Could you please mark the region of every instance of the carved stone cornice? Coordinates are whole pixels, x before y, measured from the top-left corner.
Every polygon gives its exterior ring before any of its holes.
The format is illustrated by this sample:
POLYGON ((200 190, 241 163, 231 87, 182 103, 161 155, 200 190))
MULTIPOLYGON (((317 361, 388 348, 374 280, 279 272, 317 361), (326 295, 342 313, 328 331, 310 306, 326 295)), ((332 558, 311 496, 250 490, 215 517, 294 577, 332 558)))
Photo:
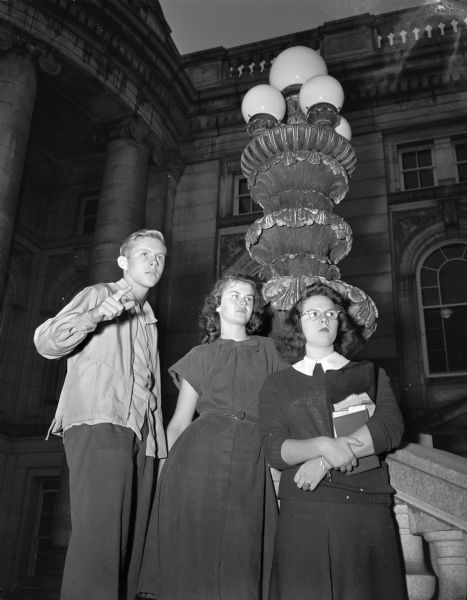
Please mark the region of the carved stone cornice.
POLYGON ((170 37, 170 32, 159 8, 146 1, 137 1, 106 4, 97 0, 78 2, 70 0, 49 0, 43 3, 18 0, 13 3, 0 3, 0 25, 8 30, 3 35, 3 46, 8 49, 16 45, 26 52, 41 55, 40 66, 47 72, 57 74, 57 64, 62 60, 70 62, 96 78, 147 124, 154 131, 165 130, 170 137, 178 138, 186 126, 186 115, 193 97, 193 90, 190 82, 182 67, 180 58, 170 37))
MULTIPOLYGON (((434 10, 418 8, 396 11, 387 14, 359 16, 332 22, 318 28, 279 38, 247 44, 230 49, 218 48, 184 57, 185 67, 198 91, 200 111, 193 118, 193 131, 229 126, 227 98, 242 96, 253 85, 267 83, 272 59, 288 46, 303 45, 322 50, 331 73, 344 87, 346 111, 424 97, 467 90, 466 45, 467 21, 462 17, 452 17, 449 9, 438 13, 434 10), (208 85, 202 75, 208 71, 208 85), (212 102, 213 98, 219 101, 216 105, 212 102), (225 105, 220 104, 222 96, 225 105)), ((458 12, 463 13, 458 2, 458 12)))

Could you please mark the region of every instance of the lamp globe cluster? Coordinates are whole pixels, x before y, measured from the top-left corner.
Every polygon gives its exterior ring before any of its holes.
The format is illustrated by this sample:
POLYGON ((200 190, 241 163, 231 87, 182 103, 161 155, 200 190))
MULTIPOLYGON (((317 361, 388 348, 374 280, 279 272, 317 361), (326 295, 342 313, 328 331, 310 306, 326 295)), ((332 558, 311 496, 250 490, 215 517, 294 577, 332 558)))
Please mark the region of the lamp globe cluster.
POLYGON ((344 101, 344 92, 340 83, 333 77, 328 74, 326 63, 319 53, 309 47, 301 46, 295 46, 285 50, 276 57, 271 67, 269 75, 269 84, 263 84, 252 87, 245 95, 242 104, 242 115, 247 123, 261 118, 263 123, 268 127, 279 125, 286 115, 287 107, 286 98, 294 94, 298 96, 298 104, 302 112, 307 118, 309 124, 334 127, 336 132, 350 141, 351 137, 351 129, 347 120, 339 114, 344 101), (270 119, 265 121, 265 117, 273 117, 270 119))
POLYGON ((318 281, 337 291, 349 300, 348 313, 361 328, 365 339, 375 331, 378 312, 373 300, 363 291, 341 279, 339 264, 351 251, 353 235, 349 224, 333 211, 349 192, 349 182, 356 166, 356 154, 351 142, 351 126, 340 113, 344 100, 344 92, 339 82, 329 74, 322 56, 310 47, 296 46, 285 50, 276 57, 270 68, 268 84, 258 85, 249 90, 243 99, 242 111, 251 139, 242 152, 241 165, 252 201, 262 208, 264 214, 248 226, 245 234, 246 248, 252 260, 259 265, 263 296, 274 312, 274 319, 280 322, 307 286, 318 281))

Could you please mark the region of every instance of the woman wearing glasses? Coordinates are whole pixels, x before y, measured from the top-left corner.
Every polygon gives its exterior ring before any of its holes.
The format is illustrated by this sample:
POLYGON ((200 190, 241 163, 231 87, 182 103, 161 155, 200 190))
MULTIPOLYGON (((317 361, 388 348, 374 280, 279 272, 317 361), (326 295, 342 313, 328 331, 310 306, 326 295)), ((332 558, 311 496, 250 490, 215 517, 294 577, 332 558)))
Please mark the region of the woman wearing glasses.
POLYGON ((355 362, 348 359, 364 344, 361 332, 345 311, 351 303, 320 280, 307 288, 292 308, 277 338, 279 350, 292 366, 267 378, 260 393, 260 427, 267 460, 271 466, 282 471, 279 490, 280 512, 275 548, 270 600, 402 600, 406 598, 397 538, 391 508, 393 489, 390 485, 384 454, 399 445, 403 431, 403 420, 386 373, 368 361, 355 362), (347 434, 335 438, 332 412, 343 399, 347 405, 363 403, 373 408, 361 424, 347 434), (377 466, 363 471, 370 455, 377 466))

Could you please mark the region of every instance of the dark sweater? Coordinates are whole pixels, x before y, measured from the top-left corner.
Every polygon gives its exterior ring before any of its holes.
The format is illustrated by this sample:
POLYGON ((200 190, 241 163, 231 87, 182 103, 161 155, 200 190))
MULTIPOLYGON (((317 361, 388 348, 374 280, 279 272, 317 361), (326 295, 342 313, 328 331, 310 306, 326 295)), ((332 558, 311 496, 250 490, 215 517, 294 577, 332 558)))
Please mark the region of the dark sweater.
POLYGON ((399 446, 403 432, 403 420, 388 378, 384 370, 375 368, 372 362, 362 361, 349 363, 340 370, 327 370, 324 376, 316 377, 303 374, 292 367, 276 373, 266 379, 260 392, 260 427, 267 460, 271 466, 283 471, 279 491, 279 498, 319 502, 372 503, 389 502, 394 491, 389 482, 387 466, 384 460, 384 454, 399 446), (349 476, 337 470, 331 470, 331 482, 326 476, 313 492, 305 492, 297 486, 293 480, 299 465, 290 466, 281 457, 281 446, 286 439, 307 439, 324 435, 333 438, 331 420, 333 405, 353 393, 357 394, 367 392, 376 405, 374 415, 366 422, 373 441, 375 453, 381 457, 381 467, 349 476), (317 419, 313 412, 313 398, 324 395, 328 410, 327 419, 317 419))

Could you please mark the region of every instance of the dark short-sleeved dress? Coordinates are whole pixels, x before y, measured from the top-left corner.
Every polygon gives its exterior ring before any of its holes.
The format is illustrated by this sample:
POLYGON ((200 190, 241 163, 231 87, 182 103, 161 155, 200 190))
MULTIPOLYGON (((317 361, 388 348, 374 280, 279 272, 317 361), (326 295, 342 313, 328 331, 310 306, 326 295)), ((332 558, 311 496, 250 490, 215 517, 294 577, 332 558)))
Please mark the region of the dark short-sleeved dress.
POLYGON ((177 382, 185 378, 199 394, 197 408, 198 416, 177 439, 162 470, 157 486, 156 500, 149 527, 139 589, 140 593, 151 594, 159 600, 253 600, 266 599, 277 509, 273 486, 261 446, 258 422, 258 394, 265 377, 281 367, 272 339, 253 336, 242 342, 219 339, 212 343, 195 347, 169 370, 177 382))

